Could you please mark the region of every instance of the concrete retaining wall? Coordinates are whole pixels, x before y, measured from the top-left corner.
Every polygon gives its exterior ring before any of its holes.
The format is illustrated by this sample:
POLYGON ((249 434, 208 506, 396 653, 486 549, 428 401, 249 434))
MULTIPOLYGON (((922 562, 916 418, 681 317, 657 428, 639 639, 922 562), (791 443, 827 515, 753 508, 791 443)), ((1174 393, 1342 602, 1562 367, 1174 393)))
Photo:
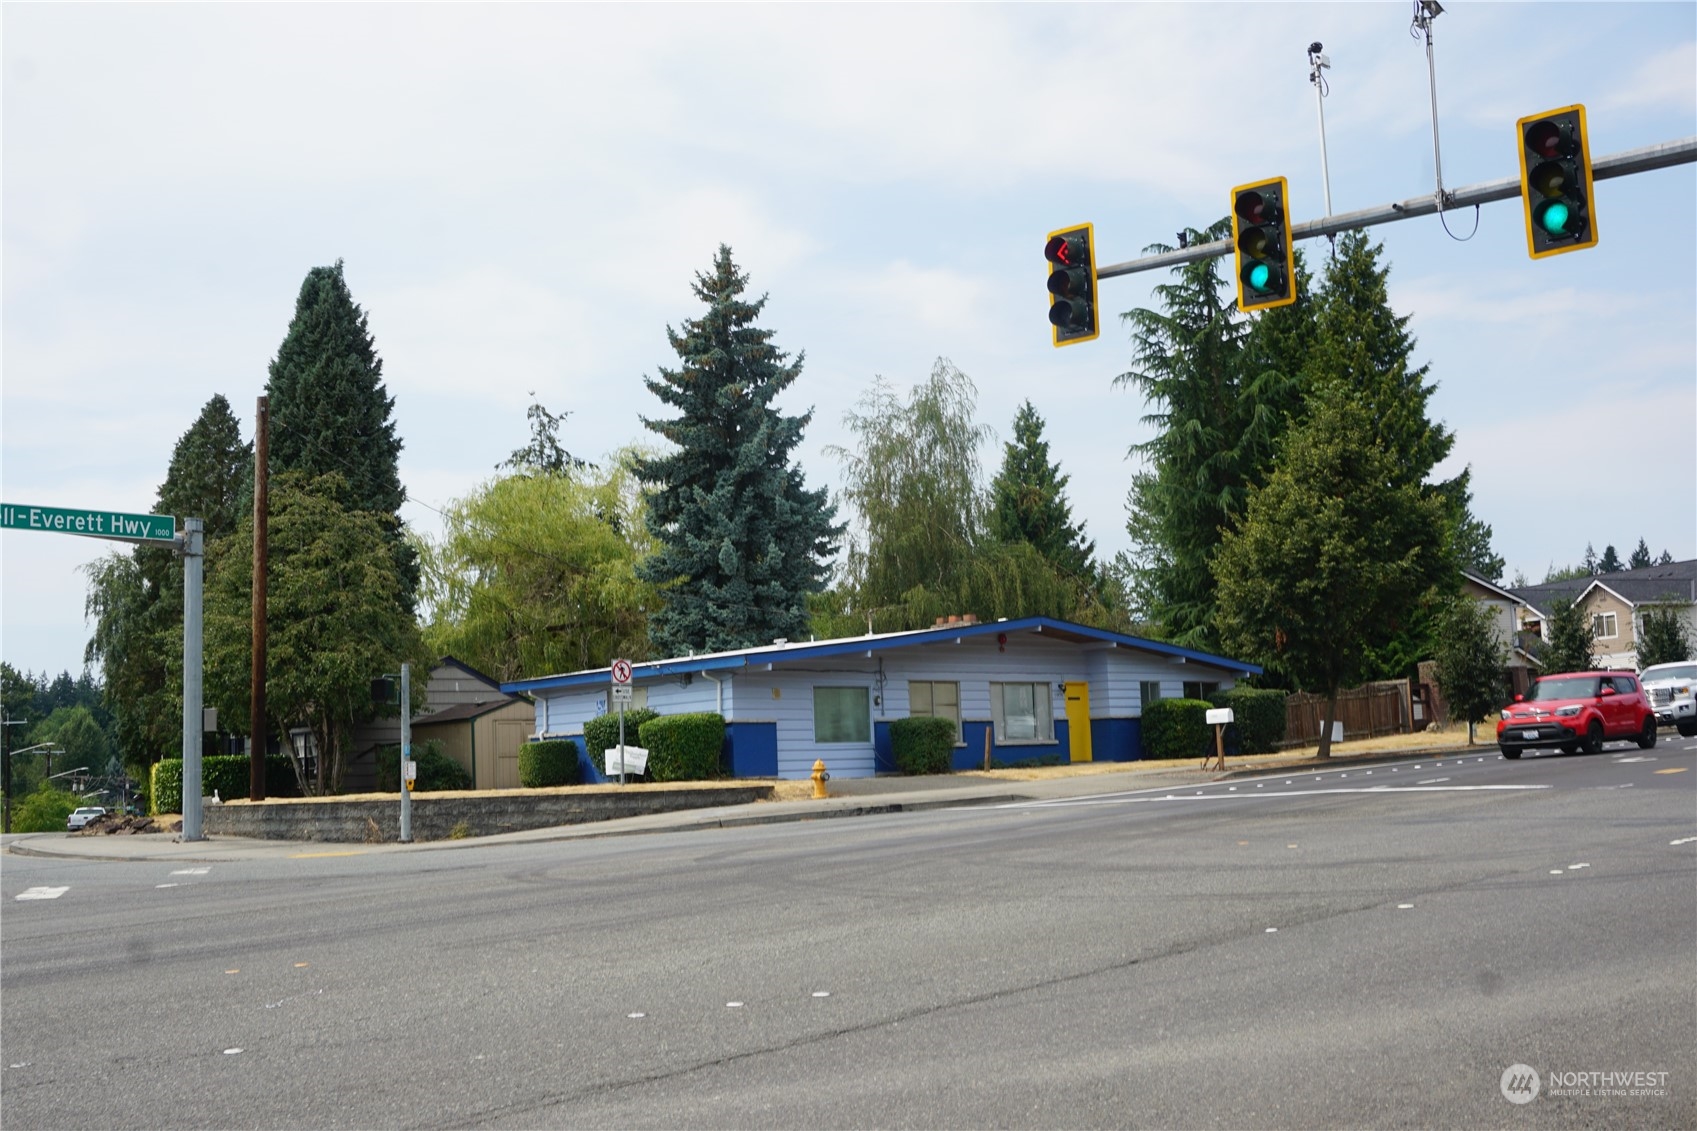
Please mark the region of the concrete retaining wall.
MULTIPOLYGON (((412 833, 415 841, 449 839, 459 827, 462 835, 480 836, 705 807, 745 804, 771 798, 773 785, 736 783, 723 785, 598 787, 568 791, 504 791, 474 794, 416 794, 412 801, 412 833)), ((251 803, 240 801, 204 807, 204 829, 208 834, 268 839, 337 842, 393 842, 399 840, 399 799, 392 795, 380 798, 289 799, 251 803)))

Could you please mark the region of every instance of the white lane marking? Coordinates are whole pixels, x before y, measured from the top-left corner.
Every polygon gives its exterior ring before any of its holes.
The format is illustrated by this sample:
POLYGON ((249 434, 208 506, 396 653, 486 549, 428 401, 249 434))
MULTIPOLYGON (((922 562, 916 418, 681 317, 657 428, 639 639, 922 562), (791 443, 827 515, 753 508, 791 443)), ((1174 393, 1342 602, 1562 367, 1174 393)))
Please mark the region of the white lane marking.
POLYGON ((1568 869, 1570 871, 1583 869, 1591 867, 1589 863, 1576 863, 1568 865, 1568 869))
POLYGON ((814 991, 811 996, 814 998, 826 998, 831 996, 830 991, 814 991))
POLYGON ((1656 757, 1642 756, 1633 756, 1629 757, 1623 757, 1614 759, 1614 764, 1620 765, 1621 764, 1636 763, 1656 761, 1656 757))
POLYGON ((1402 903, 1397 905, 1397 909, 1412 909, 1414 905, 1411 903, 1402 903))
POLYGON ((1697 836, 1693 836, 1674 840, 1669 842, 1670 846, 1677 846, 1697 842, 1697 836))
POLYGON ((174 888, 181 885, 178 883, 172 882, 170 883, 166 883, 156 884, 156 889, 174 888))
POLYGON ((1366 787, 1333 787, 1303 790, 1277 790, 1235 798, 1225 793, 1179 796, 1168 794, 1163 797, 1147 796, 1126 796, 1058 799, 1032 802, 1013 802, 994 807, 1000 809, 1019 809, 1129 804, 1156 801, 1245 800, 1255 798, 1321 796, 1343 794, 1387 795, 1394 794, 1456 792, 1507 792, 1551 789, 1551 785, 1539 784, 1459 785, 1418 785, 1410 787, 1397 787, 1385 785, 1366 787))
POLYGON ((236 1055, 241 1053, 245 1050, 239 1047, 234 1047, 223 1050, 224 1055, 236 1055))
POLYGON ((642 1019, 646 1017, 646 1014, 642 1012, 634 1012, 627 1014, 627 1019, 642 1019))
POLYGON ((1439 778, 1425 779, 1416 784, 1424 785, 1433 784, 1450 781, 1452 779, 1448 777, 1443 777, 1439 778))
POLYGON ((1274 927, 1266 928, 1264 933, 1277 933, 1278 928, 1274 927))
POLYGON ((726 1003, 727 1008, 742 1008, 745 1004, 740 1001, 732 1001, 726 1003))
POLYGON ((171 871, 170 875, 204 875, 209 873, 210 867, 198 867, 171 871))
POLYGON ((1563 874, 1563 869, 1551 869, 1549 874, 1554 875, 1559 875, 1563 874))
POLYGON ((15 897, 16 901, 30 900, 57 899, 69 890, 68 885, 55 887, 51 886, 38 886, 29 888, 15 897))

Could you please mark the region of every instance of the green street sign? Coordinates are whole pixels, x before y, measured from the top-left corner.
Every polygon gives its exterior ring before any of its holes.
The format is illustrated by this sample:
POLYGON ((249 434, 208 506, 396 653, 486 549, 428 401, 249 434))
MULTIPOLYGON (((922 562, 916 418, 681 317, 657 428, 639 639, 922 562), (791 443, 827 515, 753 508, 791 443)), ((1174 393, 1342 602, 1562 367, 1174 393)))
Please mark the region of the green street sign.
POLYGON ((0 503, 0 529, 17 529, 47 531, 133 542, 175 542, 175 518, 171 516, 132 514, 99 509, 41 507, 0 503))

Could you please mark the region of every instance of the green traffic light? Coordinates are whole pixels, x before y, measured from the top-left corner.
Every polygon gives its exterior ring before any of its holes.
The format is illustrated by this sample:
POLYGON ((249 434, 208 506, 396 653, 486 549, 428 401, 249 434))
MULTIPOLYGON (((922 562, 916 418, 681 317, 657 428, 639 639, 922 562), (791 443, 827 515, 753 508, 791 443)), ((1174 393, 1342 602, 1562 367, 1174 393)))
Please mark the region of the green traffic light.
POLYGON ((1553 235, 1566 235, 1570 214, 1569 206, 1565 202, 1555 201, 1550 203, 1541 211, 1539 219, 1543 227, 1553 235))
POLYGON ((1252 266, 1247 274, 1247 282, 1254 289, 1258 291, 1265 291, 1268 287, 1271 273, 1269 265, 1259 263, 1252 266))

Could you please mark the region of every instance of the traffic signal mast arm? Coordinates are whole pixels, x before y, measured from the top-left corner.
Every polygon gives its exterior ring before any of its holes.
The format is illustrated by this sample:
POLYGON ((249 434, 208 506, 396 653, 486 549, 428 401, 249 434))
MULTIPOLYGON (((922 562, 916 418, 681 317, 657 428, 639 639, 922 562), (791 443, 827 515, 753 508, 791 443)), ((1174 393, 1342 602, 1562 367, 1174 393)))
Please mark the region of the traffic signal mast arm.
MULTIPOLYGON (((1439 212, 1438 201, 1431 193, 1401 202, 1378 206, 1291 225, 1292 240, 1303 240, 1439 212)), ((1599 159, 1592 162, 1592 181, 1596 181, 1697 162, 1697 136, 1629 150, 1599 159)), ((1233 241, 1228 239, 1098 268, 1096 275, 1098 279, 1168 268, 1235 253, 1233 241)), ((1446 194, 1445 210, 1522 197, 1521 179, 1516 176, 1459 188, 1446 194)))

